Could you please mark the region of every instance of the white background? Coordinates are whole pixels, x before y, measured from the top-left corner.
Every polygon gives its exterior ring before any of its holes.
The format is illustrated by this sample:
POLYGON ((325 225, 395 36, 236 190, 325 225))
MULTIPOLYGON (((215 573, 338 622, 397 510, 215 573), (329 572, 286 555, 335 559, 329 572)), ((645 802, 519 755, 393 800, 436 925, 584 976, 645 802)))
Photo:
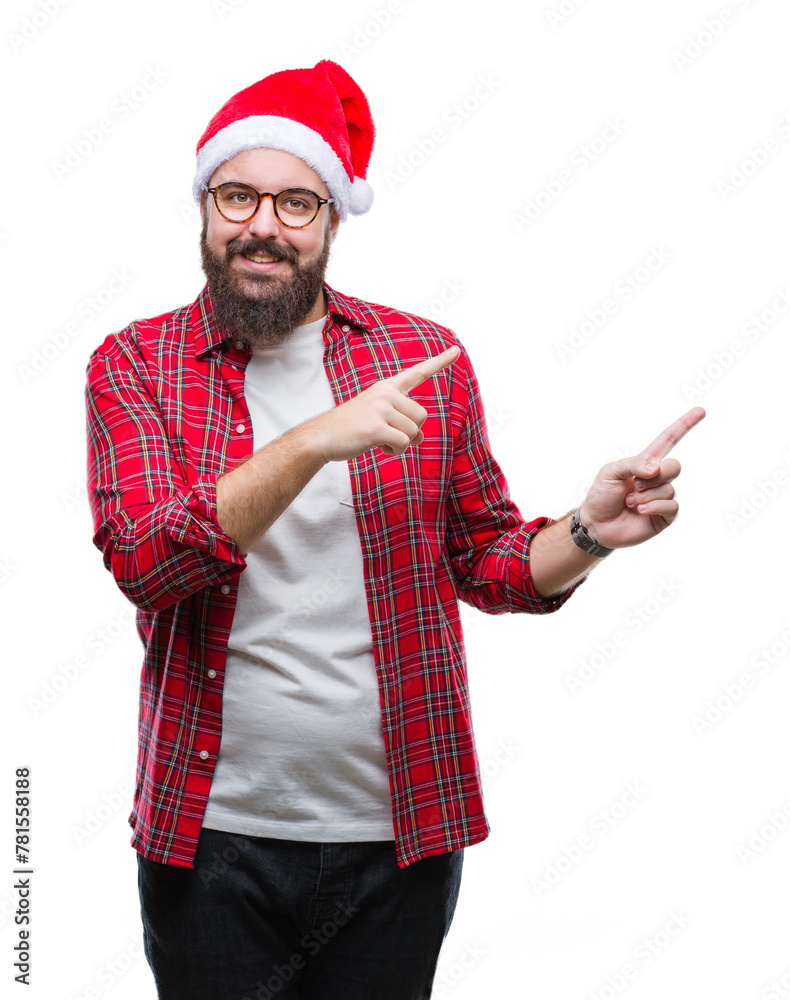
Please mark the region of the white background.
POLYGON ((788 701, 787 500, 790 490, 787 317, 788 269, 788 8, 784 0, 706 0, 455 3, 425 0, 306 3, 28 0, 3 6, 4 155, 0 226, 5 318, 3 386, 6 465, 1 572, 6 611, 5 790, 0 858, 0 989, 15 992, 12 791, 15 766, 33 773, 32 997, 52 1000, 154 998, 153 981, 141 951, 135 864, 129 830, 141 648, 126 601, 101 563, 85 494, 84 374, 89 354, 111 331, 193 300, 201 288, 197 215, 190 197, 195 142, 227 97, 268 73, 332 58, 344 65, 367 93, 379 133, 368 177, 376 193, 373 211, 342 226, 327 279, 343 292, 430 316, 452 327, 468 349, 481 382, 494 449, 525 518, 560 515, 578 502, 601 464, 640 451, 672 420, 699 403, 708 417, 678 445, 680 517, 671 529, 643 546, 611 555, 556 616, 486 616, 464 606, 471 689, 492 836, 467 851, 460 901, 440 962, 435 997, 524 996, 550 1000, 688 997, 767 1000, 790 994, 788 701))

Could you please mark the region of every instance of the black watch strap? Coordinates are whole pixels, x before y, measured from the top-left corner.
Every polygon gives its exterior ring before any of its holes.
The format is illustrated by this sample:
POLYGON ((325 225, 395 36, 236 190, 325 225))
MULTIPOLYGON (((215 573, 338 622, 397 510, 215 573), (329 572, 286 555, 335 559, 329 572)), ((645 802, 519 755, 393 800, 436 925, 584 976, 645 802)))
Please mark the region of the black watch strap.
POLYGON ((572 538, 577 545, 588 554, 592 556, 602 558, 609 555, 614 549, 603 547, 596 542, 581 523, 579 512, 581 508, 577 508, 572 513, 570 519, 570 529, 572 538))

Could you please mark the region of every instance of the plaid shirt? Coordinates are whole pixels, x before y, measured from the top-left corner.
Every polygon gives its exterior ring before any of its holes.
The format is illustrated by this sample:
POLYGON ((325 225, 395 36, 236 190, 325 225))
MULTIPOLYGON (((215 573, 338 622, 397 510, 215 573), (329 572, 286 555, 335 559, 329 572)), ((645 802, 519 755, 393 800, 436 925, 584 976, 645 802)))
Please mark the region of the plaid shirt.
MULTIPOLYGON (((95 527, 94 542, 122 592, 137 608, 137 630, 143 645, 136 791, 131 817, 133 847, 152 860, 191 868, 220 746, 225 659, 244 555, 217 522, 216 480, 253 453, 253 429, 243 390, 249 351, 216 324, 206 286, 193 304, 111 333, 91 355, 87 368, 88 490, 95 527)), ((398 864, 402 867, 421 858, 482 841, 488 834, 468 697, 465 651, 457 598, 489 614, 516 612, 547 613, 560 607, 576 587, 545 600, 533 589, 529 567, 529 541, 550 519, 524 521, 491 450, 477 380, 463 345, 456 361, 409 393, 428 410, 422 442, 393 457, 374 447, 349 462, 378 680, 398 864)), ((373 384, 458 342, 451 331, 424 319, 343 295, 327 287, 324 366, 337 405, 373 384)))

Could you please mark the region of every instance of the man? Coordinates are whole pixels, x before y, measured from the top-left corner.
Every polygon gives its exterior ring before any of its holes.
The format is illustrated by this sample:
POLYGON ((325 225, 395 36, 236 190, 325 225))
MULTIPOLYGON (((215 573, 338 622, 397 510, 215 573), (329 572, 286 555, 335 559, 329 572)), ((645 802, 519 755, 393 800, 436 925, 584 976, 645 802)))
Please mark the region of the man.
POLYGON ((368 211, 373 197, 365 179, 375 133, 364 93, 340 66, 324 60, 313 68, 276 73, 236 95, 215 115, 199 143, 194 191, 203 219, 201 246, 207 285, 193 304, 108 335, 87 368, 88 476, 97 545, 124 594, 135 604, 145 654, 141 682, 138 777, 132 816, 146 951, 162 999, 282 998, 408 1000, 429 997, 439 951, 455 910, 464 848, 488 836, 468 703, 465 658, 457 597, 489 613, 555 611, 610 550, 640 543, 672 523, 678 508, 672 484, 681 467, 666 453, 705 414, 699 407, 671 426, 641 455, 604 466, 580 509, 556 522, 544 517, 525 523, 490 448, 479 389, 469 357, 451 331, 418 317, 340 294, 323 282, 329 249, 347 215, 368 211))

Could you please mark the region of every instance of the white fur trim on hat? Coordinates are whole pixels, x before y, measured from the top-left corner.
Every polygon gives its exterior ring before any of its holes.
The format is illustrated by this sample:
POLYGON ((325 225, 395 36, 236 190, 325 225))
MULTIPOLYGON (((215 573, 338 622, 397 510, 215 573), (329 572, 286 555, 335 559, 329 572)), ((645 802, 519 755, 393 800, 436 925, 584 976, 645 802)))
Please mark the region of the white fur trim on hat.
POLYGON ((256 148, 273 148, 298 156, 321 176, 335 201, 334 208, 343 222, 347 217, 351 201, 353 214, 360 214, 359 210, 355 211, 356 200, 350 179, 340 159, 330 145, 316 132, 299 122, 277 116, 263 115, 243 118, 233 122, 219 131, 201 147, 197 157, 196 174, 193 184, 193 197, 199 205, 202 192, 207 186, 210 178, 218 167, 241 151, 256 148))

